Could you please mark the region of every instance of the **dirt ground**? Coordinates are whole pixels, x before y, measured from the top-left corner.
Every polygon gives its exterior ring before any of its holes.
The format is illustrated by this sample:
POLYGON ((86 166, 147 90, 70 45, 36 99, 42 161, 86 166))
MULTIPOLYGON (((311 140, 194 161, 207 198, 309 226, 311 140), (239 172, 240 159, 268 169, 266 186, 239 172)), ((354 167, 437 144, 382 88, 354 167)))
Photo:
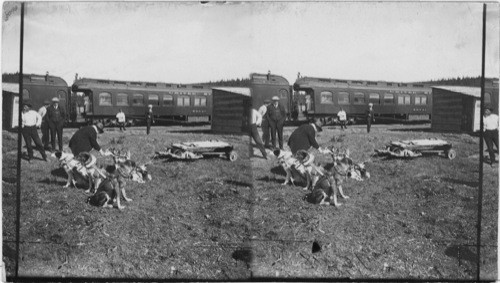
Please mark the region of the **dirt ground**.
MULTIPOLYGON (((375 125, 369 135, 363 125, 355 125, 342 132, 338 127, 327 126, 317 139, 322 146, 332 145, 350 149, 352 158, 357 161, 366 161, 371 178, 362 182, 348 180, 344 186, 349 199, 340 199, 341 207, 313 205, 303 200, 305 193, 300 186, 282 185, 284 172, 273 159, 261 159, 259 150, 250 148, 248 136, 210 134, 210 126, 184 127, 154 127, 149 137, 141 127, 129 128, 124 134, 113 128, 99 137, 102 147, 129 148, 136 162, 147 163, 155 153, 178 141, 223 140, 234 145, 239 157, 234 163, 220 157, 189 161, 154 160, 148 167, 154 179, 146 184, 127 182, 127 194, 133 199, 124 210, 99 208, 85 204, 84 186, 64 189, 66 175, 53 158, 47 163, 38 160, 30 164, 22 160, 19 275, 24 277, 161 279, 218 280, 332 279, 336 278, 365 279, 416 279, 471 280, 476 278, 479 171, 479 138, 465 134, 431 133, 429 125, 375 125), (372 156, 375 149, 382 149, 389 140, 439 138, 451 142, 459 155, 453 160, 438 156, 426 156, 411 160, 385 159, 372 156)), ((13 276, 15 271, 16 167, 17 134, 3 131, 2 148, 3 245, 7 276, 13 276)), ((494 169, 485 164, 484 168, 480 258, 481 278, 487 280, 497 278, 498 163, 494 169)), ((319 165, 330 162, 330 157, 313 150, 319 165)), ((98 157, 98 165, 111 164, 110 157, 98 157)), ((63 143, 68 142, 75 129, 66 129, 63 143)), ((285 127, 285 140, 295 128, 285 127)))

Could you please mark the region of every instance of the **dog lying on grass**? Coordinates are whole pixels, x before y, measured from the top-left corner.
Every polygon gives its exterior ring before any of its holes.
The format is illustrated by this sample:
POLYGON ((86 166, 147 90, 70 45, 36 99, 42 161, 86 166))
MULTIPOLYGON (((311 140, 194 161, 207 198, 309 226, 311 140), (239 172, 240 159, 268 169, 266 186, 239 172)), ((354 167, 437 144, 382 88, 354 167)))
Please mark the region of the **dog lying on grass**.
POLYGON ((64 169, 68 176, 67 181, 64 188, 68 188, 71 184, 76 187, 77 179, 78 178, 88 182, 88 188, 85 192, 95 191, 99 185, 102 180, 105 176, 101 170, 101 169, 96 166, 96 158, 89 153, 85 152, 80 153, 76 158, 72 153, 57 151, 52 154, 52 157, 57 158, 59 161, 60 167, 64 169))
POLYGON ((338 194, 345 199, 350 198, 343 193, 342 182, 348 178, 351 178, 359 181, 363 181, 363 178, 370 178, 370 174, 366 170, 364 162, 362 163, 354 163, 352 159, 349 156, 349 151, 342 152, 333 148, 328 150, 333 158, 333 163, 330 163, 323 167, 324 171, 324 175, 321 177, 313 188, 311 193, 307 194, 304 198, 308 201, 315 204, 340 206, 341 205, 338 201, 338 194))
POLYGON ((314 163, 314 155, 304 150, 298 150, 294 156, 290 151, 279 150, 281 149, 276 149, 272 152, 277 158, 279 163, 286 172, 286 176, 283 185, 290 184, 295 185, 295 181, 306 181, 306 186, 302 189, 307 190, 315 185, 319 177, 323 174, 321 168, 316 166, 314 163))

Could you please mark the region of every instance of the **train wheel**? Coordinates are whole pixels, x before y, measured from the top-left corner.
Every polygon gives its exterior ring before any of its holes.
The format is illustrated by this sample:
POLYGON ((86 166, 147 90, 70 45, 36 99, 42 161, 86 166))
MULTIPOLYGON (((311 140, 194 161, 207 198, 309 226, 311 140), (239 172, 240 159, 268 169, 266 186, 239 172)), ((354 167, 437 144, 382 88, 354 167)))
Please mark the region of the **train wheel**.
POLYGON ((457 154, 455 150, 451 149, 446 152, 446 157, 447 155, 448 159, 453 160, 456 156, 457 154))
POLYGON ((236 152, 237 151, 232 150, 231 152, 227 153, 227 158, 232 162, 237 160, 238 156, 236 152))

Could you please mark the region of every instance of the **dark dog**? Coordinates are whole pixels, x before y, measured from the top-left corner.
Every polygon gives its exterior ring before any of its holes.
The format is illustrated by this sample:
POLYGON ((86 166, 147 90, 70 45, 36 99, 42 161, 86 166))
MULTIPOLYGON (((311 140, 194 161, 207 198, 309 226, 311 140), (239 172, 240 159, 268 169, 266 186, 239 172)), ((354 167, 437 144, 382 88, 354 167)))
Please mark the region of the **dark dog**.
POLYGON ((324 168, 324 176, 318 180, 311 193, 305 196, 305 199, 312 203, 338 206, 342 205, 338 201, 338 194, 345 199, 350 198, 344 194, 342 186, 343 181, 350 178, 363 182, 363 178, 370 178, 370 174, 366 171, 364 163, 354 163, 352 159, 349 156, 349 150, 341 152, 332 148, 329 150, 334 162, 327 164, 324 168))
POLYGON ((96 192, 96 193, 87 199, 87 203, 90 203, 91 205, 103 207, 113 207, 113 203, 116 202, 119 209, 125 208, 125 206, 122 206, 120 201, 122 196, 128 202, 133 200, 126 197, 124 182, 120 181, 121 176, 116 165, 110 165, 106 167, 106 179, 101 183, 96 192))

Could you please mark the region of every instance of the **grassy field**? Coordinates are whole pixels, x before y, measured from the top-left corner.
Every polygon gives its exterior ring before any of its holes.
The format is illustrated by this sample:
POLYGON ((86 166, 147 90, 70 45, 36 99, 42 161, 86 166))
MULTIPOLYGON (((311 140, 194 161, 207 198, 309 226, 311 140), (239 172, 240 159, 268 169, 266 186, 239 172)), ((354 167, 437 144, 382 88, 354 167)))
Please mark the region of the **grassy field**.
MULTIPOLYGON (((250 157, 248 136, 212 135, 208 127, 156 127, 148 137, 144 128, 132 128, 123 133, 110 128, 99 139, 103 147, 128 147, 137 162, 148 162, 156 151, 163 150, 172 142, 217 139, 232 143, 240 156, 234 163, 220 158, 203 159, 191 162, 156 160, 148 167, 154 179, 146 184, 128 182, 127 193, 133 200, 123 210, 92 207, 85 203, 84 187, 64 189, 66 175, 52 158, 48 163, 22 161, 21 237, 19 276, 87 277, 232 280, 258 278, 317 278, 475 279, 477 275, 476 228, 477 218, 479 157, 478 138, 471 135, 431 133, 428 125, 376 125, 369 135, 363 126, 354 126, 343 132, 333 127, 326 127, 318 138, 321 145, 333 145, 350 149, 352 158, 358 161, 371 160, 366 164, 372 178, 363 182, 350 180, 345 183, 345 192, 352 198, 340 201, 343 205, 339 207, 318 206, 305 202, 301 188, 282 184, 285 175, 274 159, 262 160, 257 149, 252 149, 257 157, 250 157), (453 144, 459 156, 452 161, 439 156, 430 156, 409 160, 384 159, 371 156, 375 149, 382 149, 387 142, 393 140, 434 137, 444 139, 453 144)), ((2 177, 4 257, 8 277, 13 275, 15 263, 16 134, 4 131, 2 137, 2 177)), ((485 165, 483 183, 481 277, 485 279, 496 278, 498 194, 498 169, 485 165)), ((317 161, 324 164, 330 161, 329 157, 315 151, 317 161)), ((64 135, 65 145, 75 129, 67 129, 64 135)), ((111 159, 99 156, 99 164, 112 163, 111 159)), ((285 139, 294 128, 286 127, 285 139)))

